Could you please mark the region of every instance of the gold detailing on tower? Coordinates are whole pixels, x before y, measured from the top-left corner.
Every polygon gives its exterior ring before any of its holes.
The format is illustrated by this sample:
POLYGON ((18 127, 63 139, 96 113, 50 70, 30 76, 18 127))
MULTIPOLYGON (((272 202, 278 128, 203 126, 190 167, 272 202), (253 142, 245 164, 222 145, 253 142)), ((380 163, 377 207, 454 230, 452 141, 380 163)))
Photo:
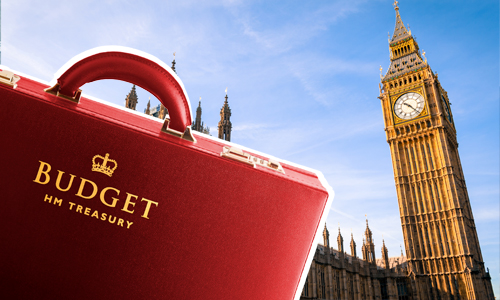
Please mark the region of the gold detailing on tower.
POLYGON ((420 119, 429 115, 428 111, 428 101, 426 96, 424 92, 424 88, 421 86, 417 88, 408 89, 404 89, 403 91, 396 93, 390 95, 390 102, 392 114, 394 122, 394 125, 399 125, 405 123, 412 122, 418 119, 420 119), (393 109, 397 100, 403 95, 409 93, 413 93, 411 92, 419 94, 423 97, 424 101, 424 106, 422 110, 417 114, 419 115, 414 116, 410 119, 405 119, 398 117, 393 109))
POLYGON ((117 167, 117 163, 115 160, 109 159, 109 153, 106 153, 105 158, 100 155, 95 155, 92 159, 93 164, 92 167, 92 171, 100 172, 107 175, 111 177, 114 171, 117 167), (107 163, 111 163, 114 165, 112 169, 109 165, 107 163), (102 162, 100 163, 96 160, 101 160, 102 162))

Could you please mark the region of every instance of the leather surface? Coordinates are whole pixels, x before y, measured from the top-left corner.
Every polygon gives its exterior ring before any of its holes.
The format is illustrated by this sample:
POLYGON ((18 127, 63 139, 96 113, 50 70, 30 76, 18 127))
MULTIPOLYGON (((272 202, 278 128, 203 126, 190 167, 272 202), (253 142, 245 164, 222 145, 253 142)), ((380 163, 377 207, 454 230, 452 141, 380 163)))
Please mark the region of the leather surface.
POLYGON ((112 51, 99 53, 85 58, 77 62, 64 73, 57 80, 60 85, 60 93, 73 97, 78 89, 86 83, 106 79, 115 79, 129 82, 137 85, 147 90, 157 98, 168 109, 171 121, 169 125, 170 128, 183 132, 187 126, 191 125, 191 114, 187 100, 180 85, 174 77, 166 70, 159 65, 152 61, 142 57, 128 53, 112 51))
MULTIPOLYGON (((286 175, 270 170, 255 168, 219 156, 223 145, 197 135, 198 143, 191 143, 160 132, 161 123, 84 98, 78 105, 43 92, 45 86, 23 77, 16 91, 0 85, 0 132, 2 165, 0 179, 3 194, 0 212, 0 288, 5 299, 290 299, 299 291, 298 284, 310 248, 328 197, 327 193, 313 173, 284 165, 286 175), (92 157, 107 154, 118 163, 112 177, 92 170, 92 157), (96 184, 98 192, 92 199, 85 199, 77 195, 83 178, 96 184), (49 183, 41 184, 47 178, 43 175, 35 182, 42 162, 50 164, 49 183), (109 207, 101 201, 100 194, 108 186, 120 191, 108 190, 104 197, 108 204, 117 197, 116 207, 109 207), (55 185, 59 170, 63 172, 59 188, 67 188, 72 174, 74 179, 68 191, 61 191, 55 185), (141 201, 142 197, 159 204, 150 206, 147 218, 143 218, 148 201, 141 201), (128 194, 136 195, 135 205, 124 206, 128 194), (62 200, 61 205, 53 203, 56 197, 62 200), (114 224, 109 221, 109 215, 116 217, 114 224), (118 219, 124 220, 124 226, 117 225, 118 219), (75 211, 78 205, 82 206, 81 212, 75 211), (51 203, 43 200, 53 196, 51 203), (97 210, 99 218, 91 216, 97 210), (126 222, 133 222, 127 230, 126 222), (103 212, 108 217, 101 219, 103 212)), ((91 184, 84 184, 82 195, 90 195, 93 191, 91 184)))

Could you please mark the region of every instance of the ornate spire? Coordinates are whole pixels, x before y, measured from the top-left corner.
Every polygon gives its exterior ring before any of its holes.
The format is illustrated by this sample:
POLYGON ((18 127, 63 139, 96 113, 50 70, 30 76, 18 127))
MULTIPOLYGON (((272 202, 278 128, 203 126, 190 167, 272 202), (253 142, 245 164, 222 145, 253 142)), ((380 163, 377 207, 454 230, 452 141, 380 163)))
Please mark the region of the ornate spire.
MULTIPOLYGON (((391 64, 390 65, 382 79, 383 83, 397 78, 408 73, 421 69, 427 65, 427 61, 422 58, 418 44, 412 35, 408 24, 408 30, 406 29, 399 13, 398 3, 396 0, 393 4, 396 12, 396 23, 392 39, 389 40, 389 47, 391 64)), ((394 87, 401 86, 402 82, 398 81, 392 85, 394 87)))
POLYGON ((127 96, 125 106, 130 109, 135 110, 136 110, 136 106, 138 101, 138 97, 136 92, 136 88, 135 85, 133 85, 131 90, 127 96))
POLYGON ((324 246, 328 248, 330 248, 329 237, 329 233, 326 226, 326 222, 325 221, 325 225, 323 233, 324 242, 324 246))
POLYGON ((202 124, 201 117, 202 113, 201 102, 201 96, 199 99, 199 104, 196 110, 196 116, 192 126, 192 129, 198 131, 198 132, 202 132, 202 124))
POLYGON ((382 255, 384 266, 387 270, 388 269, 390 268, 389 263, 388 250, 385 244, 384 238, 383 240, 383 245, 381 251, 382 249, 382 255))
POLYGON ((150 115, 150 97, 149 97, 147 105, 147 107, 144 112, 145 114, 150 115))
POLYGON ((174 72, 176 73, 175 66, 176 62, 175 61, 175 51, 173 54, 174 58, 172 62, 172 67, 171 67, 174 72))
POLYGON ((366 218, 366 227, 365 232, 366 244, 363 245, 363 255, 364 259, 368 261, 370 263, 374 263, 376 262, 374 245, 372 237, 372 233, 368 225, 368 221, 366 218))
POLYGON ((218 138, 228 141, 230 141, 231 137, 231 135, 232 125, 230 120, 231 114, 231 110, 228 104, 228 102, 227 87, 225 91, 226 93, 225 100, 220 112, 221 119, 218 124, 218 138))
POLYGON ((337 236, 338 248, 339 252, 344 252, 343 239, 342 235, 341 234, 340 228, 339 226, 338 238, 337 236))
POLYGON ((393 3, 396 13, 396 22, 393 36, 390 42, 391 44, 397 42, 406 38, 410 37, 411 35, 408 31, 404 25, 404 24, 401 19, 401 17, 399 13, 398 1, 394 1, 394 3, 393 3))
POLYGON ((353 234, 351 229, 351 240, 350 244, 351 252, 351 256, 356 257, 357 257, 356 252, 356 244, 353 238, 353 234))
MULTIPOLYGON (((366 219, 366 224, 365 235, 367 242, 368 243, 372 242, 372 233, 370 229, 368 224, 368 220, 366 219)), ((366 217, 366 215, 364 216, 366 217)))

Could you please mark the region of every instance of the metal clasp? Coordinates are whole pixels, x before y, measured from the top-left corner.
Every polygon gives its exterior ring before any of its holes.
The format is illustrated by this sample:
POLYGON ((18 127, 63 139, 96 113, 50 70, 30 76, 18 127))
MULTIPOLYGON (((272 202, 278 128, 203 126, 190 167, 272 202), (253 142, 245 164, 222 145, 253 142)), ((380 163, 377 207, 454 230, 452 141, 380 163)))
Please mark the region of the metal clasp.
POLYGON ((251 165, 254 167, 258 166, 263 167, 277 171, 283 174, 285 174, 284 170, 279 162, 271 159, 267 160, 256 157, 244 152, 240 148, 224 146, 220 156, 225 157, 251 165))
POLYGON ((163 124, 161 131, 166 133, 180 138, 188 141, 195 142, 196 142, 196 140, 192 133, 191 128, 190 126, 187 126, 184 132, 182 132, 169 128, 170 119, 166 118, 163 124))
POLYGON ((73 97, 62 94, 59 92, 60 88, 60 84, 58 83, 56 83, 53 87, 47 88, 43 90, 48 93, 56 96, 70 101, 78 104, 80 100, 82 92, 82 90, 80 89, 78 89, 73 97))
POLYGON ((14 90, 17 86, 17 84, 16 84, 20 79, 20 77, 12 72, 7 70, 3 70, 1 71, 0 72, 0 83, 7 85, 14 88, 14 90))
POLYGON ((241 149, 234 147, 230 147, 224 146, 222 151, 221 154, 222 157, 225 157, 238 161, 251 165, 255 168, 255 164, 251 159, 251 155, 244 153, 241 149))

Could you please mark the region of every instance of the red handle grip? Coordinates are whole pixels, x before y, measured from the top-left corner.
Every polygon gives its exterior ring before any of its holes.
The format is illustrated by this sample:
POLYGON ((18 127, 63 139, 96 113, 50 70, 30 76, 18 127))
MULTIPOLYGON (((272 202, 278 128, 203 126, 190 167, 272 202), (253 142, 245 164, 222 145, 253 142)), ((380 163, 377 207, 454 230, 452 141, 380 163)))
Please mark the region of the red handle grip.
MULTIPOLYGON (((191 125, 191 115, 189 101, 182 84, 173 71, 160 61, 153 57, 157 62, 139 55, 120 51, 104 51, 91 54, 79 60, 64 71, 63 74, 56 80, 59 84, 59 93, 70 97, 74 97, 80 87, 86 83, 104 79, 115 79, 129 82, 138 85, 153 94, 168 110, 170 117, 169 127, 178 131, 184 132, 187 126, 191 125)), ((136 54, 141 52, 132 49, 136 54)), ((98 48, 93 50, 101 50, 98 48)))

